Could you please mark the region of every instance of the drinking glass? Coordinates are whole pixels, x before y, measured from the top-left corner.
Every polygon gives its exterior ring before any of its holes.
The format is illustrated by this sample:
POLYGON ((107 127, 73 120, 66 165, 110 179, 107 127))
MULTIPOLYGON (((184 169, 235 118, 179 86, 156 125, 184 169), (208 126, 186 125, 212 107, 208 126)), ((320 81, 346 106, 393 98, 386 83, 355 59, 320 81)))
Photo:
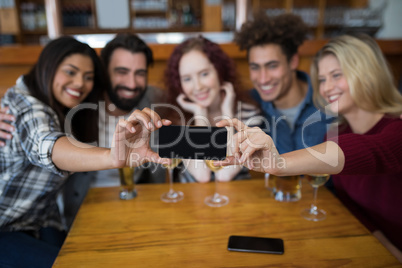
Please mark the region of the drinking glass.
POLYGON ((265 173, 264 175, 265 183, 265 188, 271 191, 273 190, 270 184, 270 178, 269 180, 270 175, 269 173, 265 173))
POLYGON ((305 219, 313 221, 317 221, 324 220, 326 217, 326 213, 324 210, 320 209, 317 208, 317 192, 319 187, 325 184, 328 180, 330 176, 329 174, 307 174, 309 175, 305 175, 311 186, 313 187, 314 195, 313 203, 310 208, 309 208, 302 210, 301 214, 305 219))
POLYGON ((184 196, 183 192, 173 190, 173 171, 176 166, 179 165, 182 160, 182 159, 173 158, 171 164, 169 165, 164 164, 163 166, 168 169, 168 173, 169 181, 170 188, 168 192, 162 194, 161 199, 163 202, 172 203, 178 202, 182 200, 184 196))
POLYGON ((133 198, 137 196, 137 192, 135 188, 134 176, 134 172, 135 168, 133 167, 122 167, 124 168, 119 168, 119 175, 121 188, 119 196, 121 200, 128 200, 133 198))
POLYGON ((264 175, 265 183, 265 188, 269 191, 271 196, 274 196, 275 185, 272 179, 271 177, 270 179, 270 175, 269 173, 265 173, 264 175))
MULTIPOLYGON (((228 204, 229 203, 229 199, 227 196, 219 194, 217 191, 217 187, 218 181, 215 175, 215 193, 211 196, 206 197, 204 202, 205 202, 206 205, 213 207, 220 207, 228 204)), ((223 168, 221 167, 223 166, 214 166, 213 164, 213 160, 205 160, 205 162, 209 169, 215 172, 223 168)))
POLYGON ((290 176, 278 176, 270 174, 268 183, 270 188, 272 189, 273 196, 275 200, 282 202, 298 202, 301 198, 301 180, 300 176, 296 175, 290 176))

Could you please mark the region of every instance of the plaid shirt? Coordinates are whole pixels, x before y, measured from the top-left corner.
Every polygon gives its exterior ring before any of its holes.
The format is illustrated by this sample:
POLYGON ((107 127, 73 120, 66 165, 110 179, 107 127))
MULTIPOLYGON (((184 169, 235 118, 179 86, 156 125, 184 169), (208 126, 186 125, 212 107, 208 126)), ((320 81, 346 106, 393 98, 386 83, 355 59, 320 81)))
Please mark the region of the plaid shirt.
POLYGON ((10 111, 16 118, 15 124, 16 130, 13 134, 13 139, 6 141, 6 146, 0 149, 0 231, 37 231, 42 227, 50 226, 62 230, 63 228, 55 197, 68 176, 68 172, 60 171, 53 163, 51 157, 52 150, 56 140, 60 137, 65 135, 61 130, 58 119, 54 111, 49 107, 30 95, 21 76, 15 86, 7 91, 2 101, 2 106, 8 106, 10 111))

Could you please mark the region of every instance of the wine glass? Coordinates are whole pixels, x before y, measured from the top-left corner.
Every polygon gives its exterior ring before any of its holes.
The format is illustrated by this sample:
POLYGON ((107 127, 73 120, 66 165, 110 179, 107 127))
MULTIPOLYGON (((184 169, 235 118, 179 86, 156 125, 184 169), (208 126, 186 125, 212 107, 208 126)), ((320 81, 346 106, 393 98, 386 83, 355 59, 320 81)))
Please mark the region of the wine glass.
POLYGON ((309 208, 302 210, 301 214, 305 219, 313 221, 317 221, 324 220, 326 217, 326 213, 323 209, 318 209, 316 203, 318 187, 319 187, 325 184, 328 180, 330 176, 329 174, 309 174, 305 176, 313 188, 314 192, 314 196, 313 203, 310 208, 309 208))
POLYGON ((183 159, 173 158, 171 164, 169 164, 171 165, 163 164, 164 167, 168 169, 169 182, 170 188, 168 192, 162 194, 161 197, 161 201, 169 203, 173 203, 181 201, 184 197, 184 196, 183 192, 173 190, 173 171, 176 166, 179 165, 182 160, 183 159))
MULTIPOLYGON (((219 194, 217 191, 217 185, 218 181, 215 175, 215 193, 211 196, 206 197, 204 202, 209 206, 214 207, 220 207, 228 204, 229 203, 229 199, 227 196, 219 194)), ((213 160, 204 160, 206 164, 211 171, 215 172, 223 168, 222 166, 214 166, 213 164, 213 160)))

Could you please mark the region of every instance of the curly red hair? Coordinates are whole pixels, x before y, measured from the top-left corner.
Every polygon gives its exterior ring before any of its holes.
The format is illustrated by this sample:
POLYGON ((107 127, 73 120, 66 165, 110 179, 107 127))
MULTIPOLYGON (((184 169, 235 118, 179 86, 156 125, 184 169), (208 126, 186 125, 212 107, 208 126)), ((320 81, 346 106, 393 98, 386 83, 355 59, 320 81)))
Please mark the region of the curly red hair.
MULTIPOLYGON (((168 94, 168 103, 173 104, 177 107, 181 107, 177 104, 176 99, 179 94, 184 93, 181 85, 181 81, 179 71, 179 64, 183 55, 193 50, 198 50, 204 53, 209 60, 214 66, 218 74, 220 85, 224 82, 229 82, 233 84, 234 89, 236 96, 236 104, 241 93, 241 86, 234 61, 223 51, 219 45, 201 36, 198 36, 187 40, 175 47, 175 48, 167 62, 167 67, 164 74, 164 80, 168 94)), ((185 114, 187 119, 192 115, 185 114)))

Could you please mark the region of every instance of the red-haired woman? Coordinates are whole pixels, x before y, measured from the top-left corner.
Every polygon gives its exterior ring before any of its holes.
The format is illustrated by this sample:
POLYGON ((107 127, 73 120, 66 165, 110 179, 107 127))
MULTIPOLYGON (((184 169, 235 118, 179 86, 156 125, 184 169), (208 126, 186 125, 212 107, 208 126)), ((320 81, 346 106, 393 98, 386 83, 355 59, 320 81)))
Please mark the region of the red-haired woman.
MULTIPOLYGON (((247 92, 241 90, 241 86, 234 62, 221 48, 219 45, 201 36, 197 37, 191 38, 178 45, 174 50, 168 61, 167 68, 165 72, 165 82, 168 92, 169 102, 180 109, 176 111, 172 121, 182 125, 186 124, 200 126, 214 126, 216 122, 222 119, 235 117, 240 118, 248 125, 260 125, 261 117, 256 116, 259 112, 257 108, 249 103, 247 96, 247 92)), ((207 167, 204 162, 196 160, 187 160, 183 162, 188 169, 181 178, 181 182, 189 182, 194 181, 203 182, 207 182, 211 180, 211 172, 207 167)), ((215 178, 219 181, 228 181, 241 176, 241 167, 238 166, 234 167, 229 167, 215 172, 215 178)))

